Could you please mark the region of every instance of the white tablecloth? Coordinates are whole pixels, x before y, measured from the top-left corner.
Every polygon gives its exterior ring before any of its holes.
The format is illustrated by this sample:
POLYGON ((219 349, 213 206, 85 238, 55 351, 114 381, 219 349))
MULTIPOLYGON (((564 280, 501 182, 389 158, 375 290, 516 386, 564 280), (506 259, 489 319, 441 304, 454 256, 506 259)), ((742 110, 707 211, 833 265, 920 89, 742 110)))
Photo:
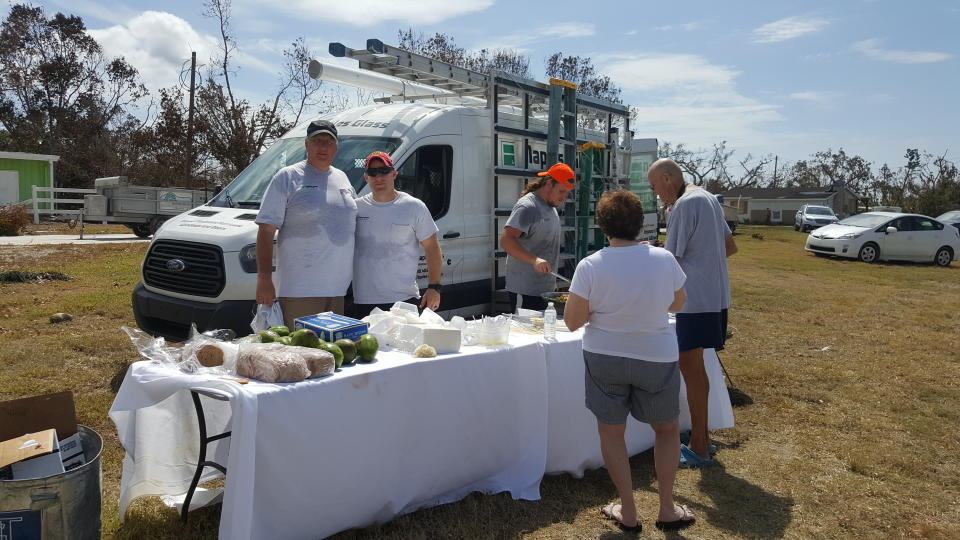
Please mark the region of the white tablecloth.
MULTIPOLYGON (((216 388, 231 395, 230 404, 204 399, 209 434, 232 428, 232 437, 214 445, 217 461, 227 464, 228 471, 220 527, 220 538, 316 538, 388 520, 400 514, 462 498, 471 492, 510 492, 514 498, 537 500, 543 474, 567 472, 577 475, 601 465, 595 418, 583 406, 583 366, 579 335, 560 332, 556 343, 545 343, 535 336, 513 334, 510 347, 465 347, 461 353, 421 361, 399 352, 381 351, 377 362, 345 368, 331 377, 292 384, 236 383, 209 377, 184 375, 170 368, 142 361, 132 365, 110 412, 126 452, 121 485, 121 516, 131 500, 144 495, 173 495, 185 493, 195 468, 198 442, 196 420, 187 387, 216 388)), ((732 413, 715 355, 706 361, 711 379, 711 427, 732 427, 732 413)), ((638 453, 652 447, 652 431, 632 420, 628 430, 630 453, 638 453)))

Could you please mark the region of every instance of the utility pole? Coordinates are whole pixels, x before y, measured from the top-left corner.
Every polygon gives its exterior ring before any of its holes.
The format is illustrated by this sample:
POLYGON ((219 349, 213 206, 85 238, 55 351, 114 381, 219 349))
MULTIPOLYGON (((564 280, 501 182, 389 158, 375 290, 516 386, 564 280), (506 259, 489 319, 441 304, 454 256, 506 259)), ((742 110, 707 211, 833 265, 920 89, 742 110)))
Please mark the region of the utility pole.
POLYGON ((778 159, 778 155, 775 155, 775 159, 773 175, 773 187, 780 187, 777 178, 778 159))
POLYGON ((196 53, 194 50, 191 57, 191 81, 190 85, 187 134, 186 157, 186 175, 189 187, 193 187, 192 167, 193 151, 194 110, 196 63, 196 53))

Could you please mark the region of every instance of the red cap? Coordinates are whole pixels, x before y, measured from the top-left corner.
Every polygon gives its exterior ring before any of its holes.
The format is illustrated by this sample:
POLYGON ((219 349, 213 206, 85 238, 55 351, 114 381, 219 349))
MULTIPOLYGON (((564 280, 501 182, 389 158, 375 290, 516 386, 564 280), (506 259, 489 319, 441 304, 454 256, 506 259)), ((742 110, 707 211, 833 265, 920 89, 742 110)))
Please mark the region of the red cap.
POLYGON ((364 168, 369 168, 370 162, 374 159, 378 159, 382 161, 385 166, 393 167, 394 165, 392 159, 389 154, 381 151, 374 151, 365 158, 365 163, 364 168))
POLYGON ((547 171, 538 173, 538 176, 548 176, 562 184, 569 189, 573 189, 574 185, 575 173, 569 165, 562 163, 557 163, 548 169, 547 171))

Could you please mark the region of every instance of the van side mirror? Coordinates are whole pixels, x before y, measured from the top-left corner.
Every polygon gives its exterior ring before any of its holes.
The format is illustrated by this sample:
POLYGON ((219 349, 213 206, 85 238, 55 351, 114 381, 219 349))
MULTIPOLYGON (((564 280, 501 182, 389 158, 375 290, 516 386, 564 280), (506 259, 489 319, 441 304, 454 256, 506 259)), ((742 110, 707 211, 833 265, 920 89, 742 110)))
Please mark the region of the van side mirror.
POLYGON ((898 229, 895 227, 891 226, 886 228, 886 234, 893 234, 898 232, 898 229))

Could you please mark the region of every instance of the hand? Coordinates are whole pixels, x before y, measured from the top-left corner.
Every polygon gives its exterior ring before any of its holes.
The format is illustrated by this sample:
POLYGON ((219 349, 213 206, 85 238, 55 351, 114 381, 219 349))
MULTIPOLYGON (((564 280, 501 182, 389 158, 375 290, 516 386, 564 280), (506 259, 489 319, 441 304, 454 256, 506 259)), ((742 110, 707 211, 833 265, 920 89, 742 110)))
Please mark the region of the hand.
POLYGON ((427 289, 422 296, 420 304, 420 309, 427 307, 436 312, 440 304, 440 293, 434 289, 427 289))
POLYGON ((257 305, 271 305, 276 299, 276 294, 274 285, 272 279, 266 278, 266 279, 258 277, 257 281, 256 298, 257 305))
POLYGON ((533 265, 537 272, 547 274, 552 272, 552 269, 548 261, 538 257, 535 261, 533 265))

